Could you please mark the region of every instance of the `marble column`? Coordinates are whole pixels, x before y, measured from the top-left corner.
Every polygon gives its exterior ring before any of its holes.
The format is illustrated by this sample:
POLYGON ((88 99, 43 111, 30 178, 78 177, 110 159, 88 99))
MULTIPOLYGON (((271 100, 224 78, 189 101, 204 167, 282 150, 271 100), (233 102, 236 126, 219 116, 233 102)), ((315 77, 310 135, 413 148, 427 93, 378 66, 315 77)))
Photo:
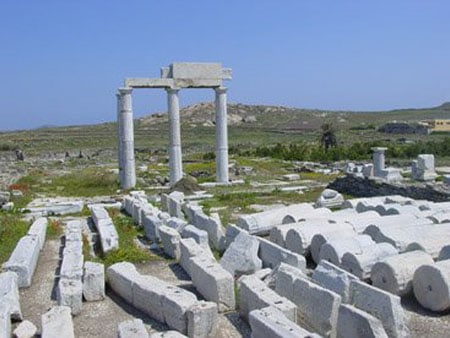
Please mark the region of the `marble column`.
POLYGON ((216 133, 216 181, 219 183, 228 183, 229 179, 228 172, 228 143, 227 120, 227 88, 223 87, 215 88, 216 97, 215 95, 215 117, 216 125, 215 123, 216 133))
POLYGON ((373 159, 374 169, 373 167, 374 172, 374 176, 378 176, 378 177, 382 176, 382 172, 385 168, 385 152, 388 148, 380 147, 374 147, 373 149, 372 147, 373 155, 373 159))
POLYGON ((179 109, 179 99, 178 95, 179 89, 170 88, 166 90, 168 95, 168 105, 169 127, 169 154, 170 184, 173 185, 183 177, 182 163, 181 140, 180 118, 179 109))
POLYGON ((122 148, 121 119, 121 95, 118 91, 116 94, 117 102, 117 127, 118 149, 118 155, 119 181, 121 186, 122 186, 123 178, 123 152, 122 148))
POLYGON ((118 146, 122 153, 122 173, 121 187, 124 189, 129 189, 134 187, 136 183, 134 147, 134 131, 132 107, 132 96, 131 98, 132 88, 119 88, 120 97, 119 101, 120 107, 119 125, 120 127, 120 138, 121 146, 118 146))

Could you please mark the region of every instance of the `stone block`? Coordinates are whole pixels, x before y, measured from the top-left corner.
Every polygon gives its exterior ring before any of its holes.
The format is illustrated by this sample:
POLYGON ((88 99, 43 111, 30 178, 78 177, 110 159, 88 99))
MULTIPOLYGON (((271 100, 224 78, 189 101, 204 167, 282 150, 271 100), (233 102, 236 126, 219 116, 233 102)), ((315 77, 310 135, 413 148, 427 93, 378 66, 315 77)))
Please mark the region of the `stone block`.
POLYGON ((364 311, 358 309, 350 305, 341 304, 338 315, 337 328, 337 337, 342 338, 388 338, 388 337, 381 323, 378 319, 364 311))
POLYGON ((197 256, 214 258, 214 257, 211 251, 206 249, 198 244, 194 239, 190 238, 180 239, 180 259, 179 263, 187 273, 191 277, 191 267, 190 269, 191 263, 190 258, 197 256))
POLYGON ((105 253, 119 248, 119 239, 117 231, 108 213, 103 207, 97 207, 92 209, 92 213, 94 222, 97 228, 99 234, 101 247, 103 252, 105 253))
POLYGON ((37 236, 39 239, 39 243, 41 251, 42 250, 44 246, 46 237, 46 234, 48 222, 47 218, 41 217, 37 219, 36 219, 30 227, 28 231, 28 235, 37 236))
POLYGON ((259 256, 263 262, 263 266, 266 267, 274 268, 282 262, 293 266, 302 269, 306 269, 306 261, 305 257, 299 255, 286 249, 279 246, 267 240, 262 238, 257 238, 260 242, 259 251, 259 256))
POLYGON ((159 227, 163 225, 163 223, 161 219, 155 215, 150 215, 148 214, 144 216, 142 220, 145 236, 149 239, 155 243, 159 241, 160 240, 159 231, 159 227))
POLYGON ((164 297, 162 303, 162 307, 164 315, 165 321, 169 327, 175 329, 183 334, 187 334, 188 325, 187 318, 187 312, 192 306, 198 302, 195 295, 183 289, 173 286, 169 285, 165 287, 164 293, 164 297))
POLYGON ((426 264, 419 267, 415 272, 413 278, 413 288, 414 294, 419 303, 425 308, 429 309, 436 312, 441 312, 450 309, 450 260, 446 260, 442 261, 439 261, 434 264, 426 264))
POLYGON ((425 264, 433 264, 433 258, 427 253, 423 251, 417 250, 416 251, 406 252, 401 254, 388 257, 377 263, 372 267, 371 276, 372 283, 374 286, 399 296, 404 296, 412 292, 413 277, 416 270, 421 266, 425 264))
POLYGON ((24 320, 19 324, 13 332, 13 336, 16 338, 34 338, 37 332, 37 327, 31 322, 27 320, 24 320))
POLYGON ((132 304, 133 296, 133 287, 134 281, 138 279, 140 275, 133 264, 126 262, 122 262, 114 264, 107 268, 106 273, 109 285, 114 291, 116 293, 128 302, 132 304))
POLYGON ((208 234, 206 231, 199 229, 192 225, 187 225, 181 232, 182 239, 183 238, 192 238, 201 246, 205 248, 208 247, 209 249, 209 245, 208 234))
POLYGON ((64 278, 73 280, 77 280, 81 281, 83 274, 83 270, 84 256, 78 252, 67 250, 63 250, 63 258, 61 266, 60 273, 61 278, 64 278))
POLYGON ((217 213, 213 213, 209 216, 203 213, 203 211, 196 211, 193 218, 192 224, 198 228, 207 232, 210 246, 215 249, 222 251, 223 249, 225 238, 224 240, 224 235, 220 219, 217 213))
POLYGON ((9 304, 8 304, 0 299, 0 337, 3 337, 7 338, 11 337, 11 318, 9 308, 9 304))
POLYGON ((163 221, 164 225, 165 225, 176 230, 181 233, 183 231, 184 227, 188 225, 189 224, 185 221, 179 218, 175 217, 170 217, 170 218, 163 221))
POLYGON ((57 291, 57 299, 58 305, 62 306, 66 306, 70 308, 73 316, 77 315, 81 312, 82 306, 82 295, 83 291, 82 284, 81 280, 73 280, 62 278, 59 281, 57 291))
POLYGON ((192 281, 197 290, 206 300, 215 302, 221 312, 235 309, 234 279, 232 275, 214 260, 209 257, 196 256, 191 258, 191 265, 190 265, 192 281))
POLYGON ((234 276, 239 276, 243 274, 251 274, 262 268, 262 261, 258 258, 259 242, 257 238, 243 232, 237 236, 224 253, 220 261, 220 265, 231 274, 234 276))
POLYGON ((337 294, 314 283, 304 277, 298 277, 293 280, 293 297, 291 300, 297 307, 298 322, 302 326, 309 330, 312 330, 324 336, 331 337, 336 337, 336 328, 339 304, 341 304, 341 297, 337 294))
POLYGON ((278 267, 273 270, 272 274, 275 280, 275 291, 280 295, 287 298, 287 299, 292 300, 293 298, 293 286, 296 279, 303 278, 308 278, 303 271, 299 269, 281 262, 278 267))
POLYGON ((227 224, 225 231, 224 249, 228 248, 228 247, 234 240, 239 234, 243 232, 248 234, 249 233, 245 230, 233 224, 227 224))
POLYGON ((90 262, 84 262, 83 287, 83 296, 86 301, 97 301, 105 299, 105 282, 104 265, 100 263, 90 262))
POLYGON ((251 311, 271 306, 275 307, 280 311, 290 320, 295 323, 297 322, 297 306, 284 297, 281 296, 271 289, 263 282, 256 277, 251 275, 247 276, 242 276, 239 280, 239 312, 241 317, 248 321, 248 316, 251 311))
POLYGON ((221 63, 199 63, 181 62, 171 63, 167 76, 174 79, 216 79, 221 80, 223 75, 221 63))
POLYGON ((130 319, 132 320, 127 320, 120 323, 119 322, 118 329, 118 338, 146 338, 150 337, 141 319, 130 319))
POLYGON ((21 238, 18 242, 8 261, 3 264, 3 270, 8 271, 12 271, 16 273, 18 277, 18 284, 19 288, 28 287, 31 285, 33 276, 39 256, 40 246, 39 237, 27 235, 21 238))
POLYGON ((10 314, 12 320, 19 321, 23 319, 21 310, 19 293, 18 286, 18 278, 17 274, 11 271, 6 271, 0 274, 0 300, 4 303, 8 305, 10 314))
POLYGON ((174 191, 167 196, 167 200, 168 212, 172 217, 183 218, 184 218, 184 215, 182 211, 182 205, 184 202, 184 193, 182 192, 174 191))
POLYGON ((198 338, 212 338, 216 337, 217 332, 218 320, 218 311, 217 304, 213 302, 199 301, 187 310, 188 330, 188 336, 198 338))
POLYGON ((286 248, 286 237, 289 230, 291 229, 299 226, 298 223, 287 223, 289 224, 284 224, 275 226, 270 230, 269 239, 272 242, 284 248, 286 248))
POLYGON ((70 308, 66 306, 53 306, 49 311, 42 315, 41 319, 42 321, 42 332, 41 337, 44 338, 75 338, 74 330, 70 308))
POLYGON ((133 283, 132 290, 132 298, 126 300, 129 302, 135 307, 142 311, 151 317, 161 322, 165 322, 165 318, 163 308, 164 295, 166 284, 161 282, 156 278, 152 276, 139 276, 136 278, 132 279, 133 283))
POLYGON ((359 280, 357 277, 333 264, 325 260, 321 260, 314 271, 312 275, 312 281, 324 288, 332 291, 341 296, 341 301, 344 303, 349 303, 350 299, 350 283, 355 280, 359 280))
POLYGON ((400 298, 397 296, 372 286, 360 281, 352 281, 350 286, 351 292, 350 303, 357 308, 362 310, 370 314, 381 321, 382 324, 386 333, 389 337, 400 338, 400 337, 405 338, 410 336, 409 331, 406 325, 406 321, 405 314, 401 305, 400 298))
POLYGON ((340 207, 344 204, 344 199, 343 195, 336 191, 331 189, 325 189, 321 194, 317 200, 315 205, 317 206, 315 207, 328 207, 326 208, 340 207))
POLYGON ((180 241, 181 237, 179 233, 174 229, 164 225, 159 228, 159 232, 164 251, 169 257, 179 260, 180 256, 180 241))
POLYGON ((359 278, 365 280, 370 279, 371 270, 374 264, 382 260, 387 257, 397 255, 398 253, 397 249, 390 244, 386 243, 380 243, 363 248, 360 253, 352 253, 346 252, 342 258, 342 267, 346 270, 355 275, 359 278))
POLYGON ((159 332, 152 333, 149 338, 186 338, 187 336, 182 334, 177 331, 172 330, 161 332, 159 332))
POLYGON ((274 307, 270 306, 264 308, 251 311, 249 315, 249 322, 252 332, 252 337, 257 338, 317 338, 321 336, 313 334, 297 325, 286 317, 283 313, 274 307))
POLYGON ((323 244, 320 250, 319 255, 319 261, 324 260, 331 262, 335 265, 339 266, 341 265, 342 257, 347 253, 361 253, 366 246, 376 245, 369 235, 362 235, 346 236, 342 238, 335 233, 329 237, 326 243, 323 244))

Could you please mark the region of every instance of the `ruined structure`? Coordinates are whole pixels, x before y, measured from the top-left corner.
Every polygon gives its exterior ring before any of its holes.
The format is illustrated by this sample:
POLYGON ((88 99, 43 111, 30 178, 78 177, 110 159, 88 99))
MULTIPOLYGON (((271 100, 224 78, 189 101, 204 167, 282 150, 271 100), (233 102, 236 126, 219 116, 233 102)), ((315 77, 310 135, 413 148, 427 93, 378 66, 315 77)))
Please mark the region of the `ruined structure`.
POLYGON ((168 100, 169 130, 169 151, 170 183, 173 184, 182 178, 183 173, 182 166, 179 103, 178 91, 182 88, 213 88, 215 93, 216 149, 216 175, 218 183, 228 183, 228 144, 227 121, 227 101, 226 96, 227 88, 222 86, 222 80, 231 80, 231 69, 222 67, 221 63, 172 63, 169 67, 161 67, 161 78, 129 78, 125 79, 123 88, 119 88, 117 95, 118 105, 118 125, 119 149, 118 155, 120 184, 122 188, 127 189, 134 187, 136 183, 134 151, 134 137, 133 124, 132 101, 131 95, 134 88, 161 88, 167 90, 168 100))

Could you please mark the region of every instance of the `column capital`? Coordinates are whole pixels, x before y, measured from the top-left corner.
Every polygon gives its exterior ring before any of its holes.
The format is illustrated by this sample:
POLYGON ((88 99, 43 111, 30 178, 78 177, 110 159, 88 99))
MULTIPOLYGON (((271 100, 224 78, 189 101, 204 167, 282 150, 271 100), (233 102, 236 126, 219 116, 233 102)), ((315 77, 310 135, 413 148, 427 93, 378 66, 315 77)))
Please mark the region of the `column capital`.
POLYGON ((218 94, 222 94, 226 93, 228 88, 226 87, 221 86, 219 87, 214 88, 215 92, 218 94))
POLYGON ((165 89, 168 94, 177 94, 179 92, 180 88, 176 87, 172 87, 174 88, 167 88, 165 89))
POLYGON ((383 147, 372 147, 371 150, 376 153, 383 153, 389 148, 383 147))
POLYGON ((122 95, 131 94, 133 89, 130 87, 120 87, 122 88, 118 88, 118 94, 122 95))

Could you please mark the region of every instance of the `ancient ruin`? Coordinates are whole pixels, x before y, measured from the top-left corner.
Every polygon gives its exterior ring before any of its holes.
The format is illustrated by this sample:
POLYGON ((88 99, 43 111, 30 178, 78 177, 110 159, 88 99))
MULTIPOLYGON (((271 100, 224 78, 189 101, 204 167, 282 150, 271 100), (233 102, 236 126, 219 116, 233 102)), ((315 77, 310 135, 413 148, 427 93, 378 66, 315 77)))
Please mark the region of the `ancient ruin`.
POLYGON ((169 151, 170 183, 174 184, 182 178, 183 174, 180 123, 180 107, 178 93, 182 88, 210 88, 215 90, 216 154, 216 182, 228 184, 228 143, 227 120, 227 88, 222 85, 223 80, 231 80, 231 69, 222 67, 221 63, 198 63, 176 62, 167 67, 161 68, 161 78, 129 78, 125 79, 123 88, 119 88, 117 95, 118 109, 117 113, 119 146, 118 157, 120 182, 123 189, 128 189, 134 187, 136 183, 134 148, 134 138, 132 104, 132 90, 136 88, 161 88, 166 90, 168 97, 169 137, 169 151))

